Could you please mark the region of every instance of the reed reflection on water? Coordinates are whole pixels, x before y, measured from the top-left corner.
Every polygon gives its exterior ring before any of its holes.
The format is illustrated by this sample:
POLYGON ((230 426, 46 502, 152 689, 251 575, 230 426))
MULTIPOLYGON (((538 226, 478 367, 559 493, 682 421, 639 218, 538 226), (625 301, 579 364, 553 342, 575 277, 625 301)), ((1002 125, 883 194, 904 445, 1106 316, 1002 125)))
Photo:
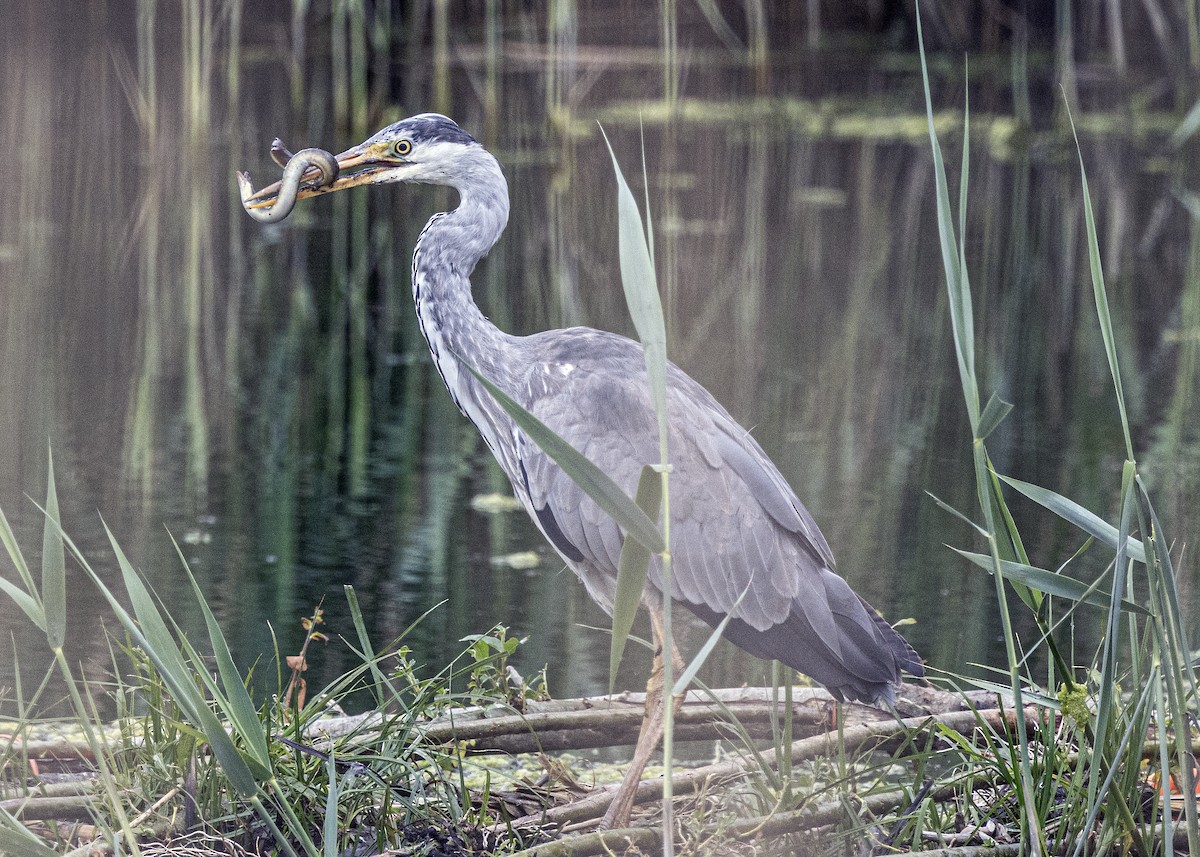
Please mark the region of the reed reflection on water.
MULTIPOLYGON (((97 509, 170 607, 194 622, 168 532, 179 541, 244 663, 271 651, 273 627, 288 652, 300 637, 298 619, 323 598, 333 632, 350 630, 340 587, 355 585, 377 642, 392 638, 437 604, 410 639, 423 662, 440 666, 461 649, 458 639, 500 621, 529 639, 520 668, 549 666, 551 691, 566 696, 604 688, 607 664, 606 622, 521 514, 484 512, 471 499, 508 491, 503 477, 441 387, 412 314, 406 276, 412 243, 428 215, 453 199, 418 187, 345 194, 303 205, 286 225, 265 228, 241 216, 233 169, 267 177, 271 137, 338 150, 398 116, 434 108, 451 114, 499 154, 514 196, 509 232, 474 277, 478 301, 501 328, 520 332, 578 323, 629 333, 617 271, 614 186, 594 120, 601 119, 633 178, 642 118, 673 359, 709 388, 760 439, 823 527, 846 578, 889 617, 915 617, 907 635, 935 667, 959 670, 1000 658, 991 581, 942 546, 972 546, 970 533, 925 495, 971 510, 975 493, 934 234, 932 173, 912 65, 872 44, 800 54, 760 43, 740 59, 682 10, 676 26, 704 51, 647 48, 640 20, 615 33, 593 14, 547 23, 518 12, 466 23, 425 21, 429 31, 407 43, 356 4, 335 4, 330 18, 251 20, 240 4, 183 4, 177 14, 143 2, 137 14, 90 8, 87 28, 48 19, 31 8, 16 17, 0 53, 0 145, 17 159, 0 210, 0 503, 29 551, 39 544, 41 517, 24 496, 43 492, 47 438, 54 446, 64 521, 75 540, 113 572, 97 509), (540 565, 504 561, 533 550, 540 565)), ((1000 470, 1054 488, 1111 517, 1122 451, 1089 294, 1077 173, 1051 103, 1036 135, 1014 124, 1008 76, 972 81, 972 198, 966 219, 983 381, 1017 406, 989 446, 1000 470)), ((1172 127, 1157 113, 1106 130, 1083 115, 1084 144, 1139 433, 1169 531, 1182 543, 1198 535, 1197 363, 1200 344, 1200 239, 1171 187, 1189 171, 1148 129, 1172 127)), ((79 575, 73 587, 69 653, 102 671, 108 659, 100 600, 79 575)), ((1035 562, 1053 568, 1083 540, 1018 502, 1035 562)), ((724 646, 705 669, 710 683, 761 682, 768 668, 724 646)), ((43 640, 6 601, 0 623, 15 635, 23 669, 38 674, 43 640)), ((960 72, 943 64, 934 101, 951 109, 963 101, 960 72)), ((334 643, 314 660, 314 681, 347 663, 334 643)), ((0 658, 0 687, 12 685, 10 659, 0 658)), ((1099 574, 1104 560, 1084 558, 1081 573, 1099 574)), ((633 661, 626 683, 638 685, 644 664, 633 661)), ((1093 634, 1081 612, 1075 633, 1093 634)))

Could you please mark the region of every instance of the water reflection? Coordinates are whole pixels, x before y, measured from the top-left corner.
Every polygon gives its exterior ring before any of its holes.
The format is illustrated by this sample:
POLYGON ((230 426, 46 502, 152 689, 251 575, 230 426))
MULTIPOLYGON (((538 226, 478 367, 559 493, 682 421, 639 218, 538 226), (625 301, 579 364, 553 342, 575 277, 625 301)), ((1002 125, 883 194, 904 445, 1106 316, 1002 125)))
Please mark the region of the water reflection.
MULTIPOLYGON (((870 49, 806 55, 803 84, 781 58, 769 89, 760 50, 749 64, 676 53, 664 76, 686 101, 665 107, 647 81, 657 48, 597 58, 586 19, 557 20, 547 34, 521 17, 481 34, 469 27, 406 44, 392 68, 386 23, 334 14, 332 35, 313 20, 270 19, 238 36, 239 4, 184 6, 180 19, 90 9, 90 27, 68 28, 29 11, 10 30, 0 58, 3 148, 19 163, 0 209, 0 437, 0 502, 31 555, 40 543, 40 518, 22 493, 42 493, 46 438, 54 444, 65 524, 99 566, 111 569, 97 508, 165 601, 194 623, 168 531, 176 537, 244 662, 299 642, 298 619, 324 598, 330 629, 351 631, 340 587, 355 585, 377 643, 397 636, 432 608, 409 642, 428 665, 445 664, 463 637, 501 621, 530 639, 520 667, 549 666, 552 691, 565 695, 602 690, 607 668, 603 618, 521 515, 473 511, 469 498, 507 489, 503 477, 441 388, 415 324, 406 283, 410 249, 428 214, 453 201, 427 188, 343 194, 302 207, 285 226, 261 227, 242 216, 231 174, 239 166, 267 175, 270 138, 337 149, 401 115, 439 106, 490 141, 506 168, 514 197, 510 230, 474 278, 480 303, 501 328, 522 332, 575 323, 629 332, 618 280, 611 170, 592 120, 601 116, 632 177, 642 114, 673 356, 753 430, 820 522, 849 581, 890 617, 915 617, 909 636, 934 666, 957 670, 999 659, 991 582, 941 546, 973 544, 966 528, 936 508, 924 491, 969 511, 975 499, 934 232, 932 170, 918 114, 889 115, 920 98, 910 65, 861 77, 852 101, 826 101, 820 87, 847 98, 843 69, 870 58, 870 49), (532 549, 543 561, 533 570, 497 566, 492 557, 532 549), (309 33, 281 53, 270 33, 309 33)), ((1122 450, 1087 281, 1078 179, 1061 134, 1029 146, 992 134, 974 148, 968 230, 984 383, 1018 406, 990 444, 998 468, 1064 492, 1111 517, 1122 450)), ((1180 543, 1196 534, 1200 255, 1194 224, 1172 197, 1163 161, 1116 133, 1084 137, 1136 423, 1168 529, 1180 543)), ((108 659, 99 598, 74 576, 70 654, 101 670, 108 659)), ((1056 566, 1082 539, 1017 502, 1035 563, 1056 566)), ((713 658, 707 677, 718 684, 762 680, 766 668, 726 646, 713 658)), ((5 601, 0 626, 12 630, 28 682, 44 661, 40 638, 5 601)), ((343 647, 333 643, 312 660, 327 678, 349 663, 343 647)), ((978 103, 997 106, 1006 85, 980 79, 978 103)), ((959 104, 960 84, 943 77, 937 103, 959 104)), ((0 657, 0 687, 12 685, 10 658, 0 657)), ((1093 635, 1081 613, 1077 637, 1093 635)))

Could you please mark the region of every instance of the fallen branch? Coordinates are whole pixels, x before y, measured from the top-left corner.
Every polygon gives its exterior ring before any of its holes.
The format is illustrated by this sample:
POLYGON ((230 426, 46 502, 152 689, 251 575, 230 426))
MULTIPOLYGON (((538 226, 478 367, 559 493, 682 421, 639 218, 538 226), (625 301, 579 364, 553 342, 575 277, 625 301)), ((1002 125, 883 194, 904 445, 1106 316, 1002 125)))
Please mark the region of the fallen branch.
MULTIPOLYGON (((468 752, 499 752, 519 753, 576 750, 634 744, 644 711, 645 693, 628 692, 604 697, 529 703, 524 715, 500 706, 456 710, 427 723, 415 726, 426 740, 434 743, 471 742, 468 752)), ((772 688, 737 688, 687 692, 684 703, 676 709, 677 741, 715 740, 732 737, 729 725, 740 725, 752 739, 769 738, 784 712, 783 692, 772 688)), ((824 688, 795 688, 792 703, 793 731, 799 738, 817 735, 832 729, 835 702, 824 688)), ((898 708, 902 714, 919 715, 964 710, 971 696, 908 685, 898 708)), ((305 730, 315 741, 377 731, 385 722, 379 712, 365 715, 324 719, 309 724, 305 730)), ((850 704, 842 705, 843 728, 873 722, 893 722, 892 714, 872 706, 850 704)), ((994 695, 974 694, 982 707, 994 706, 994 695)))
MULTIPOLYGON (((639 724, 645 701, 645 692, 625 692, 608 696, 529 702, 523 715, 506 706, 455 709, 431 721, 415 725, 430 742, 472 741, 474 752, 529 752, 570 750, 635 743, 637 725, 630 731, 628 724, 631 719, 639 724), (555 721, 554 714, 577 716, 555 721)), ((783 717, 783 689, 756 687, 688 691, 676 721, 685 727, 678 740, 713 740, 730 737, 714 700, 728 707, 753 738, 768 737, 771 717, 783 717), (688 714, 697 708, 705 713, 688 714)), ((995 706, 995 695, 980 691, 955 693, 914 685, 905 685, 896 710, 907 716, 963 710, 969 702, 981 709, 995 706)), ((801 735, 819 734, 832 714, 836 701, 822 688, 793 688, 793 723, 801 735)), ((378 712, 323 718, 308 723, 304 731, 315 741, 371 733, 395 721, 378 712)), ((13 743, 13 748, 31 760, 94 761, 92 750, 82 738, 65 737, 13 743)), ((871 706, 848 704, 842 706, 843 726, 891 720, 891 714, 871 706)), ((124 739, 140 744, 139 735, 124 739)))
POLYGON ((1006 857, 1022 854, 1022 846, 1018 843, 1002 844, 961 846, 915 852, 894 853, 891 857, 1006 857))
POLYGON ((31 797, 0 802, 0 809, 21 820, 91 821, 94 815, 95 799, 90 795, 80 794, 66 797, 31 797))
MULTIPOLYGON (((840 746, 845 752, 854 753, 880 749, 891 742, 908 739, 912 733, 938 725, 961 733, 973 731, 980 721, 996 731, 1014 729, 1016 721, 1013 711, 993 709, 979 712, 965 711, 862 725, 841 730, 840 746)), ((599 819, 612 800, 613 786, 576 801, 512 822, 514 826, 525 824, 561 826, 599 819)), ((750 759, 736 759, 683 772, 672 777, 673 792, 676 796, 695 792, 708 783, 740 776, 757 767, 760 762, 750 759)), ((796 762, 830 754, 839 748, 839 738, 834 732, 795 741, 791 746, 791 758, 796 762)), ((636 791, 635 804, 661 799, 663 788, 662 779, 644 780, 636 791)), ((778 763, 775 750, 766 750, 760 756, 762 766, 775 767, 778 763)), ((1026 728, 1036 726, 1036 709, 1029 707, 1025 712, 1026 728)))
MULTIPOLYGON (((832 801, 817 807, 740 820, 724 826, 708 825, 699 830, 700 837, 718 835, 746 843, 751 838, 774 837, 804 832, 831 825, 846 815, 846 805, 840 801, 832 801)), ((646 854, 661 853, 661 832, 652 826, 585 833, 566 839, 538 845, 516 853, 511 857, 588 857, 592 855, 619 853, 633 845, 646 854)), ((868 796, 860 801, 862 810, 871 815, 880 815, 894 811, 909 800, 910 794, 901 789, 868 796)), ((932 799, 940 801, 949 799, 957 793, 959 785, 940 789, 931 795, 932 799)), ((923 857, 933 854, 953 854, 952 850, 920 852, 923 857)), ((981 782, 987 780, 983 774, 972 779, 981 782)), ((1006 855, 1015 852, 995 852, 1006 855)))
POLYGON ((93 790, 95 782, 95 776, 87 773, 81 773, 75 778, 58 782, 27 787, 11 786, 0 787, 0 806, 7 806, 9 802, 25 800, 32 797, 63 797, 89 793, 93 790))

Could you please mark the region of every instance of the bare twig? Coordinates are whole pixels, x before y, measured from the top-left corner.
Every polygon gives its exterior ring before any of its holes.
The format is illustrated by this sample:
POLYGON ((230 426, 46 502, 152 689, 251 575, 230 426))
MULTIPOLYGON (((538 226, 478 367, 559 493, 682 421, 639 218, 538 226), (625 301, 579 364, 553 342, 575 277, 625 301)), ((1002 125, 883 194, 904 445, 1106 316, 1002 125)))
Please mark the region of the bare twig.
MULTIPOLYGON (((841 745, 846 752, 852 753, 881 748, 891 742, 904 739, 910 732, 940 726, 962 733, 973 731, 980 721, 995 730, 1011 729, 1016 725, 1013 711, 990 710, 977 712, 967 711, 862 725, 842 730, 841 745)), ((513 825, 560 825, 598 818, 605 810, 612 797, 612 789, 604 789, 572 803, 548 809, 543 813, 514 821, 513 825)), ((759 763, 749 759, 737 759, 680 773, 671 779, 675 795, 693 793, 706 783, 741 776, 759 763)), ((828 733, 794 742, 791 747, 792 760, 812 759, 836 751, 839 739, 835 733, 828 733)), ((661 799, 663 785, 662 780, 645 780, 639 786, 635 800, 639 803, 661 799)), ((773 766, 777 764, 775 751, 769 750, 761 754, 762 764, 773 766)), ((1025 717, 1027 728, 1036 724, 1036 710, 1027 707, 1025 717)))

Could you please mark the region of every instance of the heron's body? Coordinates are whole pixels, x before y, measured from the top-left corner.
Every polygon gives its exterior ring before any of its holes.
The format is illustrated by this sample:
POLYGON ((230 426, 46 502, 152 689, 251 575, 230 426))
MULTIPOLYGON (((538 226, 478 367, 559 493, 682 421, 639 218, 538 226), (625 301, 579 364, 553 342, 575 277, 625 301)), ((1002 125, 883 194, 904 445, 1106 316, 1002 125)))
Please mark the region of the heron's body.
MULTIPOLYGON (((457 405, 481 432, 531 518, 600 605, 611 612, 623 535, 619 528, 507 415, 459 361, 479 370, 632 494, 644 465, 659 460, 658 434, 641 345, 621 336, 582 327, 512 337, 487 320, 473 300, 469 278, 476 265, 500 237, 509 216, 507 184, 496 160, 448 118, 424 113, 395 124, 337 158, 340 168, 367 167, 326 187, 301 191, 301 197, 359 184, 404 181, 450 185, 459 191, 460 203, 453 211, 435 214, 421 234, 413 256, 412 287, 418 318, 438 369, 457 405)), ((759 445, 702 386, 671 364, 666 382, 671 476, 672 598, 713 626, 736 611, 724 634, 735 644, 760 657, 775 658, 818 680, 837 697, 876 702, 893 700, 902 669, 921 676, 923 669, 915 651, 833 571, 833 555, 815 522, 759 445)), ((661 568, 654 564, 643 600, 654 614, 662 599, 661 568)))
MULTIPOLYGON (((615 334, 579 327, 518 337, 503 333, 484 317, 473 300, 469 278, 477 262, 499 238, 508 218, 507 187, 496 160, 474 143, 472 181, 459 184, 459 207, 432 217, 418 241, 413 257, 412 284, 417 314, 439 371, 460 409, 472 420, 497 458, 531 518, 601 606, 611 612, 622 534, 618 527, 507 415, 459 363, 458 356, 483 373, 632 494, 644 464, 658 460, 658 434, 641 345, 615 334)), ((720 622, 745 592, 725 636, 759 657, 775 658, 813 677, 838 696, 873 702, 892 699, 900 669, 920 670, 916 652, 833 572, 833 555, 815 522, 760 446, 702 386, 672 364, 668 370, 668 416, 670 421, 673 599, 712 625, 720 622)), ((656 562, 650 573, 648 598, 661 597, 661 571, 656 562)))

